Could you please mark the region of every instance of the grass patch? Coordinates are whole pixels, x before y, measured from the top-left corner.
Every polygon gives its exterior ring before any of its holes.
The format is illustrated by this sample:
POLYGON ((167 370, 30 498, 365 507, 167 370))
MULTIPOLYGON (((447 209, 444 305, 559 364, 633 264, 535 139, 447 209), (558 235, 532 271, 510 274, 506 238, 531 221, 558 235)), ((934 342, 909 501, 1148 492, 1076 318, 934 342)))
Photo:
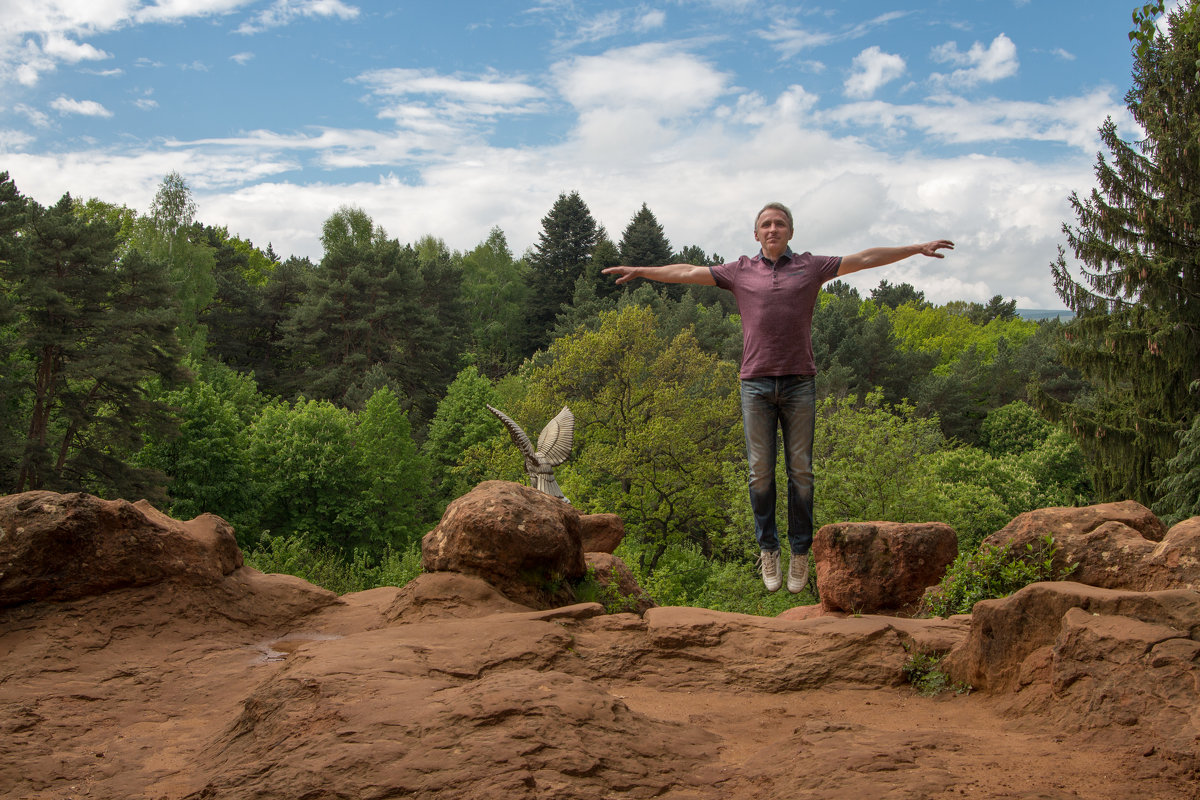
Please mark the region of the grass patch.
POLYGON ((415 540, 405 551, 398 551, 388 547, 378 558, 372 558, 364 551, 356 550, 351 558, 347 558, 334 551, 308 549, 300 535, 286 537, 266 537, 256 549, 243 553, 246 565, 266 573, 279 573, 293 575, 340 595, 385 586, 403 586, 422 572, 420 542, 415 540))
POLYGON ((943 656, 939 654, 916 652, 910 655, 902 669, 905 680, 912 685, 921 696, 932 697, 947 691, 953 691, 957 694, 968 694, 973 687, 960 683, 952 683, 949 678, 939 667, 943 656))

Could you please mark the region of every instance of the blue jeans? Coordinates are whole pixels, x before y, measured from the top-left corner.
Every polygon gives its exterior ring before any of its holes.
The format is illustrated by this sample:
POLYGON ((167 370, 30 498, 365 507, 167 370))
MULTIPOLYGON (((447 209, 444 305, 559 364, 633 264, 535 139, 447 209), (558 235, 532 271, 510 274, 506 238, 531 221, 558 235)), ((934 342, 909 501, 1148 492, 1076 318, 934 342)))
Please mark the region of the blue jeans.
POLYGON ((813 536, 814 477, 812 467, 812 453, 815 425, 815 377, 794 375, 741 380, 741 403, 749 468, 749 496, 755 523, 755 535, 761 550, 773 552, 781 550, 775 517, 776 501, 775 469, 777 446, 777 429, 782 430, 786 471, 788 478, 788 537, 791 551, 797 555, 809 552, 813 536))

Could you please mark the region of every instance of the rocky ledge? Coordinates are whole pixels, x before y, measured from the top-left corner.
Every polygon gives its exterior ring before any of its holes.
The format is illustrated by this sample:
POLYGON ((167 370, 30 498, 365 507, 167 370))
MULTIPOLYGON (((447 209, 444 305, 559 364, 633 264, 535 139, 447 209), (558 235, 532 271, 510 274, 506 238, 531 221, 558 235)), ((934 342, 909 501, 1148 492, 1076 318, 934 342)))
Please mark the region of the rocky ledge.
MULTIPOLYGON (((562 587, 587 570, 623 579, 613 549, 621 536, 619 519, 591 517, 515 484, 488 483, 461 499, 424 541, 426 572, 410 584, 338 597, 289 576, 265 575, 243 566, 228 526, 214 516, 176 522, 145 505, 42 492, 0 497, 0 798, 434 798, 699 798, 1178 797, 1196 796, 1200 749, 1200 596, 1193 587, 1198 518, 1160 532, 1128 507, 1043 510, 1031 530, 1094 539, 1096 551, 1072 543, 1072 557, 1105 563, 1104 548, 1116 547, 1144 566, 1141 589, 1069 582, 1037 584, 949 621, 812 609, 807 619, 760 618, 687 608, 655 608, 643 595, 634 613, 606 614, 599 604, 570 602, 562 587), (971 691, 919 698, 903 680, 903 667, 915 651, 942 655, 949 681, 974 686, 971 691), (1111 522, 1139 532, 1149 545, 1113 535, 1111 522)), ((853 543, 826 576, 861 574, 865 552, 897 557, 896 530, 878 525, 876 542, 862 528, 832 540, 853 543)), ((946 555, 936 548, 912 570, 946 555)))

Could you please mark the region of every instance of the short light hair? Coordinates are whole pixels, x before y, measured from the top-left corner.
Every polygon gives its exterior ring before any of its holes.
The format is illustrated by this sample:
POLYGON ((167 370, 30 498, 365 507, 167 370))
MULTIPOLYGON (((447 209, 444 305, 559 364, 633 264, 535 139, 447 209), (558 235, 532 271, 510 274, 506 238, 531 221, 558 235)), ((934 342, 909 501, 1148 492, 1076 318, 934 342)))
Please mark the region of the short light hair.
POLYGON ((769 202, 756 214, 754 225, 754 229, 757 230, 757 224, 763 213, 768 210, 776 210, 781 212, 786 216, 790 229, 794 231, 794 222, 791 210, 785 205, 779 202, 769 202))

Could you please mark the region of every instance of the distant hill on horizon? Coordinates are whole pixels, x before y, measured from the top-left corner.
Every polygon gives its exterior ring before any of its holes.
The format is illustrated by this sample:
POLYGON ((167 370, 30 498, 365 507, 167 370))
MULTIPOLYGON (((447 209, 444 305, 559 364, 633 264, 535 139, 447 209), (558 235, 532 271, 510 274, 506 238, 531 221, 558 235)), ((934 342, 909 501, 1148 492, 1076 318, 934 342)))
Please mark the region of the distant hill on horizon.
POLYGON ((1067 309, 1026 309, 1016 308, 1016 314, 1023 319, 1036 321, 1045 319, 1056 318, 1067 320, 1071 319, 1075 316, 1074 312, 1067 309))

